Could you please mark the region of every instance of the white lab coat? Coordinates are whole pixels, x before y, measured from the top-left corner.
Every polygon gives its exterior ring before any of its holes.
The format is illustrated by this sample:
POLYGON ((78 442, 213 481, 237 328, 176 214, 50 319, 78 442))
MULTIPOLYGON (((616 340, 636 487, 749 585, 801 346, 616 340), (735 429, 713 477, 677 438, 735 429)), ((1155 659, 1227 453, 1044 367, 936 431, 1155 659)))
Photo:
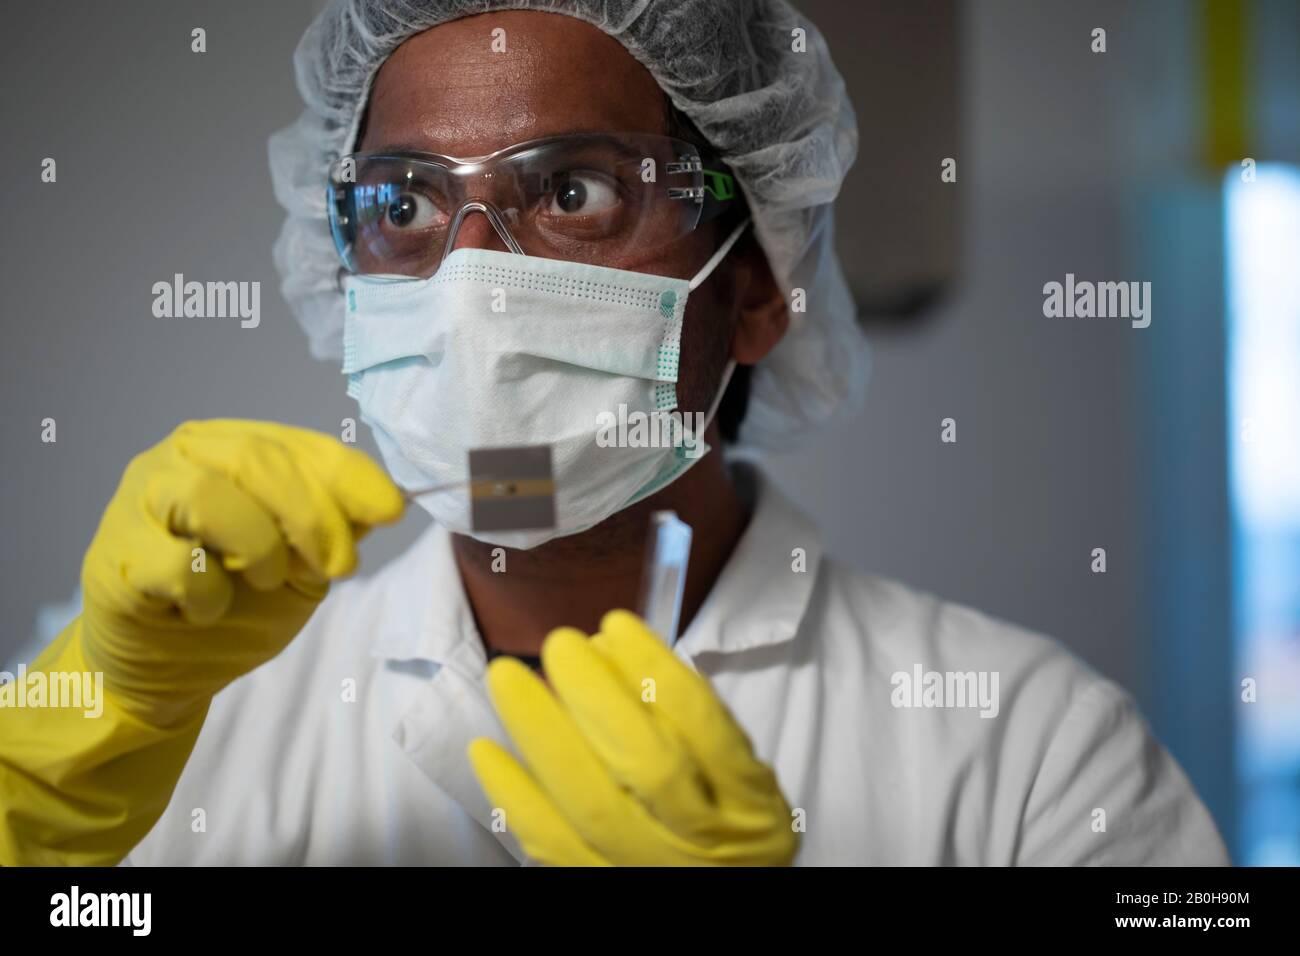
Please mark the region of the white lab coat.
MULTIPOLYGON (((1178 766, 1151 735, 1127 695, 1051 641, 891 582, 848 570, 824 555, 816 528, 769 482, 760 481, 752 523, 677 648, 711 683, 736 715, 804 823, 800 864, 1223 864, 1228 856, 1212 821, 1178 766), (920 671, 998 674, 997 716, 984 717, 973 707, 893 706, 918 702, 895 675, 913 675, 920 671), (794 549, 803 549, 806 570, 796 570, 794 549)), ((372 578, 338 585, 287 651, 219 693, 166 813, 127 860, 136 864, 512 864, 524 858, 508 833, 493 832, 492 811, 476 784, 464 750, 480 734, 506 742, 484 690, 485 655, 443 529, 433 525, 408 551, 372 578)))

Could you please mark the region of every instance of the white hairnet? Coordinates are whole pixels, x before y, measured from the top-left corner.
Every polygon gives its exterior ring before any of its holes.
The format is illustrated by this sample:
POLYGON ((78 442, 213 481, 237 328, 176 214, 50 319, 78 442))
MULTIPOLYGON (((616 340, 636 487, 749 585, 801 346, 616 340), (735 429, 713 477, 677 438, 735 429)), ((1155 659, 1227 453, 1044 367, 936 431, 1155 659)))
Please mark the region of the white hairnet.
POLYGON ((783 0, 334 0, 311 25, 294 53, 297 84, 308 108, 295 123, 271 136, 270 157, 275 193, 289 215, 274 249, 284 294, 308 335, 316 358, 340 357, 344 304, 336 282, 338 262, 325 216, 326 174, 331 161, 351 151, 373 79, 384 60, 408 37, 449 20, 501 9, 535 9, 577 17, 614 37, 646 67, 677 108, 688 117, 733 170, 750 206, 757 237, 789 304, 794 289, 803 289, 805 311, 791 311, 789 329, 780 344, 754 369, 748 409, 740 433, 742 447, 783 450, 834 415, 857 407, 865 384, 868 353, 833 245, 832 204, 858 147, 855 117, 841 78, 817 29, 783 0))

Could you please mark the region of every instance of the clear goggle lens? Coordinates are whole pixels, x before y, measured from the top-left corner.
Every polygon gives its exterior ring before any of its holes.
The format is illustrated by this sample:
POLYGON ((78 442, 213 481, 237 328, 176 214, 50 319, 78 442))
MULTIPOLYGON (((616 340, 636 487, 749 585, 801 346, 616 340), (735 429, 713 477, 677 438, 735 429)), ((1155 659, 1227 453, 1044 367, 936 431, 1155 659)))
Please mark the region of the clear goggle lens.
POLYGON ((510 250, 529 255, 623 268, 687 234, 720 212, 735 195, 732 179, 716 161, 706 160, 695 145, 670 137, 641 134, 581 134, 522 143, 487 157, 464 160, 424 153, 358 153, 340 159, 330 168, 327 206, 334 242, 345 267, 354 274, 432 276, 469 213, 482 212, 510 250))

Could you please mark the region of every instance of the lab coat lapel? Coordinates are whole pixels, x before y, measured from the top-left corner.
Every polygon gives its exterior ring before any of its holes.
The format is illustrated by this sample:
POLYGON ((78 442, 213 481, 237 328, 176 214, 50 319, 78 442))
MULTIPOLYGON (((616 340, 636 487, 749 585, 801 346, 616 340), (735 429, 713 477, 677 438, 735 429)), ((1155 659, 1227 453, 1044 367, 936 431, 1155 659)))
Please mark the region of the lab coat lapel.
POLYGON ((394 733, 394 738, 421 771, 501 843, 516 860, 527 863, 527 858, 511 834, 494 825, 493 810, 479 786, 466 752, 469 742, 478 737, 488 737, 510 750, 510 744, 494 712, 481 681, 469 678, 453 667, 443 666, 403 715, 394 733))
POLYGON ((435 675, 418 689, 393 730, 393 738, 427 778, 431 780, 521 863, 528 860, 511 834, 494 830, 491 807, 478 784, 465 750, 475 737, 487 737, 513 750, 492 708, 485 686, 486 657, 454 563, 447 531, 435 525, 424 535, 411 554, 402 579, 394 582, 394 593, 407 596, 407 605, 377 633, 370 652, 380 658, 396 661, 428 661, 438 666, 435 675))

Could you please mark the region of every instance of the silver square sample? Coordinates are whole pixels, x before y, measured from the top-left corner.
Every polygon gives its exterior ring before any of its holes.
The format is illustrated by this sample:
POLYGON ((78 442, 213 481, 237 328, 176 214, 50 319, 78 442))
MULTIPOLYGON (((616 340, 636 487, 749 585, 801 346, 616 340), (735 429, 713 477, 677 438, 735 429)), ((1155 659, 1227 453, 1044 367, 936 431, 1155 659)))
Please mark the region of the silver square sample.
POLYGON ((471 449, 468 458, 472 529, 477 532, 548 529, 555 527, 555 492, 550 445, 471 449))

